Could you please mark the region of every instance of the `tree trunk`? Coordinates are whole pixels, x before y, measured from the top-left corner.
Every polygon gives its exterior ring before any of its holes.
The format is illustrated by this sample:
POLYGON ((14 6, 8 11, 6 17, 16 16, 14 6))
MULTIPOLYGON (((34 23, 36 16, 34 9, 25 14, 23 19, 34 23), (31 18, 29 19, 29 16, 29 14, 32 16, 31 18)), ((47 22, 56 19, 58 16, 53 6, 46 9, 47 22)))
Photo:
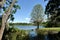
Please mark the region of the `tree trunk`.
POLYGON ((2 19, 2 26, 0 30, 0 40, 2 40, 3 33, 5 28, 6 22, 7 19, 10 14, 12 7, 13 9, 13 5, 14 5, 16 0, 13 0, 12 4, 10 5, 7 11, 3 14, 2 19))
POLYGON ((37 29, 39 29, 39 22, 37 22, 37 29))
POLYGON ((0 40, 2 40, 2 36, 5 28, 5 16, 3 16, 2 19, 2 26, 0 30, 0 40))

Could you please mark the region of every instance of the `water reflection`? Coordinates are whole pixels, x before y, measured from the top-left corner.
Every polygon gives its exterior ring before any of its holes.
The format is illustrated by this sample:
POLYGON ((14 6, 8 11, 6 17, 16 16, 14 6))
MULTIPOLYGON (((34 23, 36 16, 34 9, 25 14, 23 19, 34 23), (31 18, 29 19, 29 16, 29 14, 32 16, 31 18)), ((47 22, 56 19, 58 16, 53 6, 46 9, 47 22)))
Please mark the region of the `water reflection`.
POLYGON ((45 35, 45 40, 49 40, 48 37, 48 35, 45 35))
POLYGON ((32 30, 33 31, 29 32, 29 36, 33 37, 37 36, 37 35, 36 31, 32 29, 32 30))
MULTIPOLYGON (((24 26, 18 25, 14 25, 14 27, 19 28, 21 30, 29 30, 36 29, 38 27, 36 26, 24 26)), ((44 26, 39 26, 39 28, 44 28, 44 26)))

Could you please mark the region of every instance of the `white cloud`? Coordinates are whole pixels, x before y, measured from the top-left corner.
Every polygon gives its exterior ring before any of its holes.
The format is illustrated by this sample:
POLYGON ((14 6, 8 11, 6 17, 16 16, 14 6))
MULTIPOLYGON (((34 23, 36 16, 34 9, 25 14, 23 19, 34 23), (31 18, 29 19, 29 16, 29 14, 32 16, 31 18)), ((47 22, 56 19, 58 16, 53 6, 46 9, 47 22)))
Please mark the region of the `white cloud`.
POLYGON ((25 18, 25 20, 30 20, 30 18, 25 18))
POLYGON ((13 23, 30 23, 30 19, 32 18, 27 18, 29 17, 22 19, 24 20, 17 21, 19 20, 14 20, 13 23))
POLYGON ((31 18, 25 18, 25 22, 29 23, 31 18))

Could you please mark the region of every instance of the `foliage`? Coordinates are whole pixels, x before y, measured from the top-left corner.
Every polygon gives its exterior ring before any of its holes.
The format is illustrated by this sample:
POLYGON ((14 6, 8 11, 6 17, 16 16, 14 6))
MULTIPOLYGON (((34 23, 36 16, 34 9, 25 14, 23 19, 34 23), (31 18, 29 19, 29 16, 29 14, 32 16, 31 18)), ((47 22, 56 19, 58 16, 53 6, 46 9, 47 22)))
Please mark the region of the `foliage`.
POLYGON ((35 5, 32 11, 31 16, 31 20, 35 25, 39 26, 40 23, 42 23, 44 14, 43 11, 43 9, 41 5, 40 4, 36 4, 38 5, 35 5))
POLYGON ((10 28, 8 29, 10 30, 5 30, 4 35, 2 40, 28 40, 29 38, 28 31, 22 30, 17 29, 17 28, 12 27, 10 28))
POLYGON ((32 23, 9 23, 9 25, 25 25, 23 26, 28 25, 32 25, 32 23))
POLYGON ((60 27, 60 20, 59 22, 60 18, 60 0, 49 0, 49 1, 46 7, 45 14, 47 14, 48 18, 48 21, 47 26, 50 27, 54 27, 52 26, 56 27, 60 27))
POLYGON ((42 22, 41 25, 43 25, 45 27, 47 24, 47 22, 42 22))
MULTIPOLYGON (((14 4, 12 9, 10 13, 11 13, 11 14, 8 19, 10 18, 13 22, 14 18, 13 14, 15 14, 18 8, 19 10, 20 8, 21 7, 17 4, 17 0, 16 0, 15 4, 14 4)), ((5 13, 5 12, 8 8, 10 4, 11 4, 13 0, 6 0, 5 4, 4 5, 0 10, 2 14, 5 13)))
POLYGON ((39 30, 36 30, 37 34, 39 40, 45 40, 45 31, 41 30, 37 29, 39 30))

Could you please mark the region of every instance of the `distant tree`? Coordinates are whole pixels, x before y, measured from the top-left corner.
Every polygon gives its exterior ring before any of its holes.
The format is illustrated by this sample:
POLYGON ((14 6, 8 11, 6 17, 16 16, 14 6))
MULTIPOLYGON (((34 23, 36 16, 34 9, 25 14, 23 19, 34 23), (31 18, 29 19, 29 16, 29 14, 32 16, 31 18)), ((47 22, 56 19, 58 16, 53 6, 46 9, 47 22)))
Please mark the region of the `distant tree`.
POLYGON ((60 20, 59 22, 60 18, 60 0, 49 0, 45 10, 45 13, 48 17, 48 21, 47 26, 50 27, 60 27, 60 20))
POLYGON ((35 5, 32 11, 31 16, 31 20, 36 26, 37 24, 37 29, 39 29, 39 24, 42 23, 44 15, 42 6, 40 4, 36 4, 38 5, 35 5))

